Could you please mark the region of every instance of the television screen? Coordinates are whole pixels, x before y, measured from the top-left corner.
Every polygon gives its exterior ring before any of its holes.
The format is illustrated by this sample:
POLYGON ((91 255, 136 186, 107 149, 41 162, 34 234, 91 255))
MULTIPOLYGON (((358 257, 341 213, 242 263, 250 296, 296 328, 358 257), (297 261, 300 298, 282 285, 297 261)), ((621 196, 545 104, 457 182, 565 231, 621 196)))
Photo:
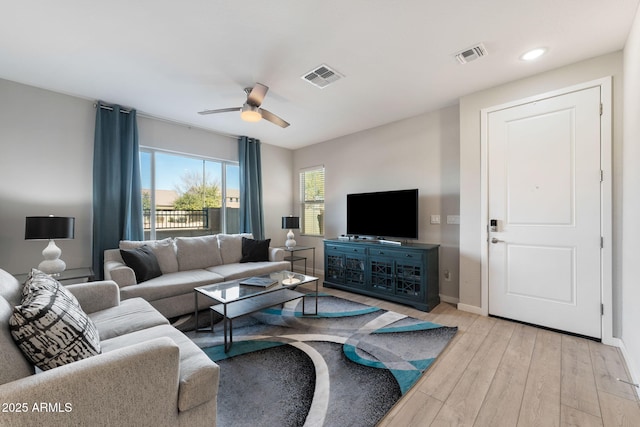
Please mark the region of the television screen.
POLYGON ((418 239, 418 189, 351 194, 347 194, 347 235, 399 238, 418 239))

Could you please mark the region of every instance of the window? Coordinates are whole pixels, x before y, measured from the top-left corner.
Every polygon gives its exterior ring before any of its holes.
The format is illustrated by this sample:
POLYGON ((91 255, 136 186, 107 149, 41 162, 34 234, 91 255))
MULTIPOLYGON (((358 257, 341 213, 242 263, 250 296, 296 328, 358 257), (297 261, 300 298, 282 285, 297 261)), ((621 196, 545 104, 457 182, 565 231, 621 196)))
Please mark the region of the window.
POLYGON ((303 170, 300 174, 301 208, 301 234, 305 235, 322 236, 324 232, 324 221, 325 175, 323 166, 303 170))
POLYGON ((143 220, 146 239, 161 239, 167 237, 192 236, 222 233, 239 233, 239 165, 235 163, 199 157, 182 155, 145 148, 140 150, 142 186, 143 220))

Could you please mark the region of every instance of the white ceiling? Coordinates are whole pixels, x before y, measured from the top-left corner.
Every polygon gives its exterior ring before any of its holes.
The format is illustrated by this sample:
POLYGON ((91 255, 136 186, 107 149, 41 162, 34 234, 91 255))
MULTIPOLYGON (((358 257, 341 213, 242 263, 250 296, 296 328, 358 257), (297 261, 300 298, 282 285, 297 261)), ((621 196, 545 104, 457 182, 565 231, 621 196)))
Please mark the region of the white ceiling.
POLYGON ((452 105, 463 95, 623 48, 639 0, 325 0, 313 2, 308 0, 133 0, 88 1, 84 0, 0 0, 0 78, 87 98, 133 107, 143 114, 201 127, 225 134, 254 136, 266 143, 289 148, 302 147, 452 105), (199 110, 241 106, 245 99, 243 89, 257 81, 271 87, 262 106, 292 123, 286 130, 268 122, 246 123, 234 112, 200 117, 199 110), (324 62, 346 76, 326 89, 318 89, 299 77, 324 62), (490 54, 466 65, 459 64, 453 55, 482 41, 490 54), (518 59, 527 49, 544 46, 549 53, 534 63, 526 63, 518 59))

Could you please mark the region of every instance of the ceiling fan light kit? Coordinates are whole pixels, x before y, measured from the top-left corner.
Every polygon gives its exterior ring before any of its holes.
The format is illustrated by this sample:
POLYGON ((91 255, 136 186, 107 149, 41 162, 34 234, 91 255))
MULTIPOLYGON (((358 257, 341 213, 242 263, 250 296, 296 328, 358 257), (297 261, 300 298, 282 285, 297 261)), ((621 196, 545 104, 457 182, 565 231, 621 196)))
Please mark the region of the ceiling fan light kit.
POLYGON ((257 122, 262 119, 262 115, 259 110, 259 108, 245 103, 242 108, 240 116, 242 120, 249 122, 257 122))
POLYGON ((204 110, 197 113, 203 115, 236 111, 240 111, 240 116, 242 120, 249 122, 256 122, 264 119, 283 128, 287 128, 290 124, 276 115, 260 107, 269 88, 261 83, 256 83, 253 88, 245 88, 245 92, 247 96, 246 102, 240 107, 235 107, 211 110, 204 110))

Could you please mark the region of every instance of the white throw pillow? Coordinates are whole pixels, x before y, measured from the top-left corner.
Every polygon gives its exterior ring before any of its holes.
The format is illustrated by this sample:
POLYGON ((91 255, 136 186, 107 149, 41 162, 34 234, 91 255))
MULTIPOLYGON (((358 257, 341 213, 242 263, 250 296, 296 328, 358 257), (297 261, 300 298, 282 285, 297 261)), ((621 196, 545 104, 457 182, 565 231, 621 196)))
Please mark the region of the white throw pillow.
POLYGON ((141 248, 144 244, 150 247, 157 259, 160 269, 163 274, 177 272, 179 268, 176 252, 176 247, 173 238, 166 238, 161 240, 133 241, 125 240, 120 242, 119 249, 127 250, 141 248))
POLYGON ((186 237, 179 237, 175 240, 177 251, 177 255, 179 270, 182 271, 197 269, 202 269, 223 264, 218 244, 217 235, 206 235, 208 236, 186 237))
POLYGON ((242 258, 242 238, 245 237, 253 240, 253 235, 250 233, 243 233, 241 234, 218 234, 218 238, 221 256, 224 264, 239 263, 242 258))

